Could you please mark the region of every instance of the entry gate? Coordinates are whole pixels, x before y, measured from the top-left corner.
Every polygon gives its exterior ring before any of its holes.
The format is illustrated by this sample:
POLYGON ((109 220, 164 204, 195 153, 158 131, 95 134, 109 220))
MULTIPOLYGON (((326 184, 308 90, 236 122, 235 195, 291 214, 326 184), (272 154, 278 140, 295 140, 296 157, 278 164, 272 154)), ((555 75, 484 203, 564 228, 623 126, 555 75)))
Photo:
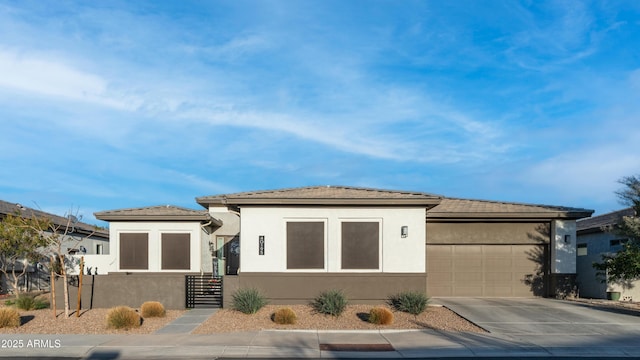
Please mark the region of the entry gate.
POLYGON ((186 275, 186 308, 222 308, 223 290, 223 278, 210 275, 186 275))

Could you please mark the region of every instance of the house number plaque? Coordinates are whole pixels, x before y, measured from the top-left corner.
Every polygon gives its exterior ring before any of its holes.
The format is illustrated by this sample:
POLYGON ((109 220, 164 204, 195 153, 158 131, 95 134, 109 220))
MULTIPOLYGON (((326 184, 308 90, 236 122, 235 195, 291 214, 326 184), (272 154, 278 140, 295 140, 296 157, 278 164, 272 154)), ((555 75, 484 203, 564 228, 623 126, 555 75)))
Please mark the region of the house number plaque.
POLYGON ((259 255, 264 255, 265 251, 265 237, 262 235, 260 235, 259 238, 259 255))

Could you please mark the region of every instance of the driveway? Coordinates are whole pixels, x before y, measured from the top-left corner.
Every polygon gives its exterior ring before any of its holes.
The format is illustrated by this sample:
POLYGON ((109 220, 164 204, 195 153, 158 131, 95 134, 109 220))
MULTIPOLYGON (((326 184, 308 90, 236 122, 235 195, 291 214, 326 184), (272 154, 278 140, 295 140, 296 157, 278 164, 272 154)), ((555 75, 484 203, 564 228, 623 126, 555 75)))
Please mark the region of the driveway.
POLYGON ((575 302, 540 298, 434 298, 432 302, 443 305, 460 315, 496 335, 537 335, 541 336, 578 335, 620 336, 640 338, 640 313, 631 313, 609 308, 597 307, 575 302))

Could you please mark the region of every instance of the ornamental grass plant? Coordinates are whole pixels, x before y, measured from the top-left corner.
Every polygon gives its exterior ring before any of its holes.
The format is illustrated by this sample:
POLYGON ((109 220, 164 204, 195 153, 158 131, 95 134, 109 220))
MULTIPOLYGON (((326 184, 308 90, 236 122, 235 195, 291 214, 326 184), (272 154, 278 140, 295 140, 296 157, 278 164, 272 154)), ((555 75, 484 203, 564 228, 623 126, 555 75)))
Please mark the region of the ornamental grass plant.
POLYGON ((311 304, 312 308, 318 313, 335 316, 340 316, 346 308, 348 301, 344 293, 340 290, 328 290, 324 291, 313 300, 311 304))
POLYGON ((21 326, 21 320, 20 315, 16 309, 12 308, 4 307, 6 308, 0 308, 0 328, 11 327, 15 328, 21 326))
POLYGON ((133 309, 129 307, 125 306, 119 306, 110 309, 107 315, 107 325, 109 328, 120 329, 128 329, 140 327, 142 320, 139 314, 133 309))

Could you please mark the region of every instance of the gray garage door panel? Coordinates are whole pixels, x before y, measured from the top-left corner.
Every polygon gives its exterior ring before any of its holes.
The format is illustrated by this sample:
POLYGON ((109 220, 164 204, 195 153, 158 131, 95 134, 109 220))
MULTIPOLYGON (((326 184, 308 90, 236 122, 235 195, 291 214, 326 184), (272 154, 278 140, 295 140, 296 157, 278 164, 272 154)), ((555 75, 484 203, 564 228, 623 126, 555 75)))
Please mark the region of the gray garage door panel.
POLYGON ((495 296, 516 297, 540 295, 534 294, 529 280, 540 277, 543 260, 535 254, 545 253, 545 245, 427 245, 426 249, 427 259, 427 288, 429 296, 495 296))

